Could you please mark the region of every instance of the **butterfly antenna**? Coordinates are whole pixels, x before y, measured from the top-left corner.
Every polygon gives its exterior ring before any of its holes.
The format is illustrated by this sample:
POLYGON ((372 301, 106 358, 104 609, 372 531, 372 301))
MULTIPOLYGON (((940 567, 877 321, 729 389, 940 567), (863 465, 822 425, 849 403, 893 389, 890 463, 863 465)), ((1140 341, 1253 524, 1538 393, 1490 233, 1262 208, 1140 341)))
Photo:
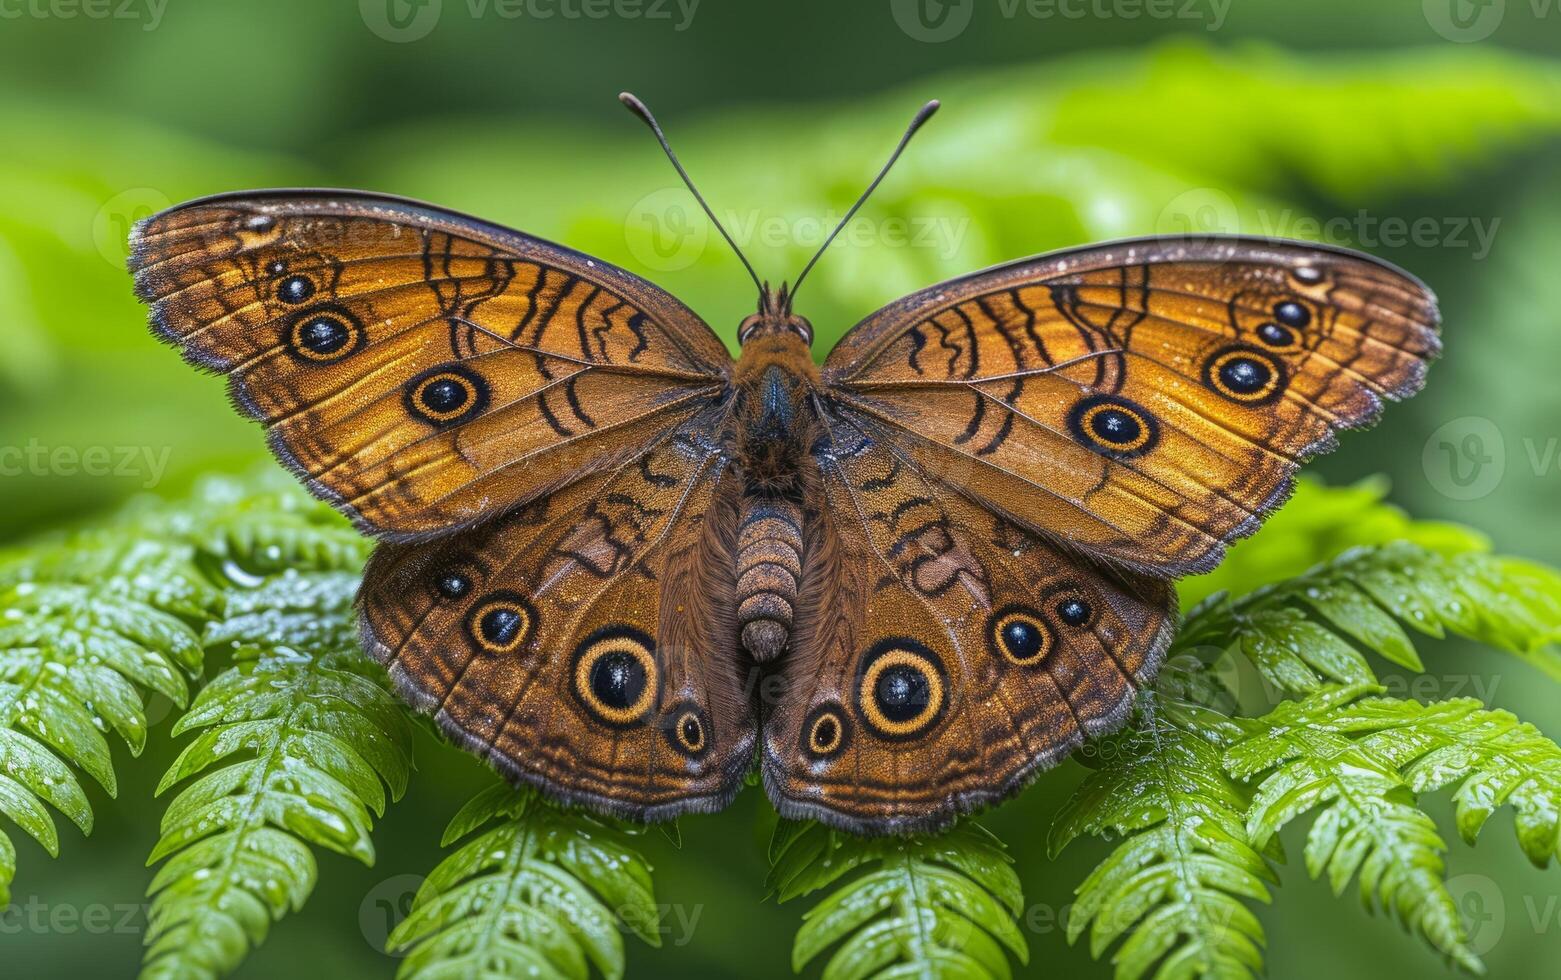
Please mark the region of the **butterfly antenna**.
POLYGON ((934 99, 922 106, 910 123, 895 149, 874 179, 815 253, 790 288, 790 297, 793 301, 803 281, 820 257, 880 184, 918 130, 923 126, 940 107, 940 102, 934 99))
POLYGON ((656 119, 648 107, 632 93, 622 91, 618 98, 627 108, 647 124, 677 172, 709 218, 740 260, 763 296, 769 291, 761 282, 749 261, 723 226, 696 187, 676 156, 656 119))

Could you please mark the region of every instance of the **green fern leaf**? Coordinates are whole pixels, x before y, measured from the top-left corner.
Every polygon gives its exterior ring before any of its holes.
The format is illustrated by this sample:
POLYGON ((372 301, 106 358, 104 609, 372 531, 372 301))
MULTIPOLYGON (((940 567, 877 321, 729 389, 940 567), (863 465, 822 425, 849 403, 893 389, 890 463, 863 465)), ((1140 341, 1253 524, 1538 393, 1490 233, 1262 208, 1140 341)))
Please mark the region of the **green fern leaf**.
MULTIPOLYGON (((1367 908, 1387 908, 1405 928, 1421 936, 1437 951, 1471 972, 1484 972, 1479 958, 1469 946, 1456 904, 1445 885, 1443 854, 1447 848, 1430 817, 1418 808, 1414 788, 1400 773, 1389 746, 1382 740, 1351 738, 1348 725, 1335 728, 1329 721, 1338 710, 1372 689, 1365 684, 1325 690, 1301 701, 1283 703, 1263 718, 1244 723, 1250 733, 1226 750, 1225 767, 1241 779, 1267 772, 1256 791, 1247 819, 1247 832, 1259 847, 1293 820, 1316 809, 1317 816, 1308 833, 1305 858, 1308 871, 1314 879, 1326 875, 1336 895, 1358 876, 1360 897, 1367 908)), ((1417 706, 1412 702, 1396 702, 1408 718, 1417 706)))
POLYGON ((1561 681, 1561 659, 1552 646, 1561 635, 1561 573, 1525 561, 1473 551, 1448 554, 1403 541, 1375 547, 1357 547, 1299 577, 1262 588, 1238 599, 1216 594, 1191 612, 1176 647, 1236 647, 1253 663, 1265 681, 1284 693, 1304 695, 1334 684, 1373 683, 1376 678, 1357 645, 1414 672, 1423 668, 1407 627, 1435 638, 1452 632, 1511 652, 1561 681))
MULTIPOLYGON (((182 706, 188 698, 186 674, 198 672, 204 652, 192 623, 211 616, 221 607, 222 596, 196 568, 194 549, 185 542, 159 537, 132 513, 111 529, 56 536, 0 557, 0 812, 56 856, 59 834, 45 803, 61 812, 84 833, 92 831, 93 814, 72 765, 87 773, 112 796, 118 792, 106 732, 115 732, 138 756, 148 733, 143 697, 153 691, 182 706)), ((7 902, 17 860, 13 843, 0 830, 0 904, 7 902)))
MULTIPOLYGON (((1356 687, 1320 694, 1293 707, 1291 715, 1261 719, 1253 739, 1265 737, 1272 724, 1305 723, 1310 731, 1348 738, 1362 752, 1392 769, 1412 793, 1421 794, 1457 784, 1454 796, 1459 833, 1470 845, 1498 807, 1511 805, 1519 844, 1532 862, 1541 868, 1561 853, 1561 746, 1505 711, 1490 710, 1474 699, 1456 699, 1432 704, 1365 696, 1372 688, 1356 687)), ((1232 749, 1231 765, 1261 771, 1287 758, 1284 750, 1265 752, 1249 743, 1239 751, 1232 749)))
POLYGON ((780 821, 772 838, 770 888, 781 902, 828 887, 852 871, 863 870, 806 912, 793 946, 793 967, 799 971, 831 947, 836 947, 824 969, 824 980, 915 977, 1007 978, 1012 975, 1009 956, 1028 963, 1028 948, 1016 922, 1024 903, 1019 880, 1000 841, 974 823, 966 823, 936 837, 861 839, 808 822, 780 821))
POLYGON ((628 843, 628 827, 550 804, 530 789, 517 790, 498 783, 473 798, 454 816, 443 837, 447 846, 497 821, 442 860, 420 888, 408 917, 392 932, 386 944, 392 952, 406 952, 398 977, 426 980, 477 976, 585 980, 593 967, 610 980, 620 980, 626 968, 619 922, 649 944, 660 946, 659 918, 648 864, 628 843))
POLYGON ((233 970, 253 946, 264 940, 271 922, 300 907, 312 889, 316 874, 310 843, 372 863, 371 820, 385 808, 386 792, 399 797, 410 774, 410 726, 379 670, 356 650, 350 612, 357 576, 340 572, 279 575, 254 589, 230 592, 226 618, 207 627, 207 647, 234 644, 234 665, 207 684, 173 733, 200 732, 182 751, 158 787, 159 794, 182 780, 199 775, 170 804, 148 864, 168 859, 151 882, 145 976, 219 976, 233 970))
POLYGON ((1077 902, 1067 927, 1070 943, 1089 928, 1092 955, 1098 958, 1114 943, 1122 941, 1113 961, 1118 980, 1204 976, 1246 980, 1262 972, 1264 930, 1242 900, 1270 901, 1267 883, 1277 880, 1265 855, 1249 842, 1242 816, 1248 801, 1222 772, 1216 735, 1230 724, 1207 713, 1196 730, 1163 711, 1147 711, 1137 726, 1087 746, 1087 761, 1100 763, 1055 817, 1049 840, 1052 856, 1084 833, 1122 841, 1076 890, 1077 902))

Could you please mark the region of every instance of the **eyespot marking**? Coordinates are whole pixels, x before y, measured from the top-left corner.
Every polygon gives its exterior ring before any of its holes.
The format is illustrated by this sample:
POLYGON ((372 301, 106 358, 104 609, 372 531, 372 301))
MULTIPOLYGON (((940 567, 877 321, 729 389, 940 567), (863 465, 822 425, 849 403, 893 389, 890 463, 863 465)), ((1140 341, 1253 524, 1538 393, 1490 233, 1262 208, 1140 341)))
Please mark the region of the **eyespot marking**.
POLYGON ((447 364, 423 372, 409 382, 404 391, 404 406, 412 416, 426 423, 441 428, 460 424, 478 415, 487 407, 490 391, 487 381, 475 371, 458 364, 447 364))
POLYGON ((701 758, 709 748, 709 725, 705 712, 696 705, 689 702, 683 702, 672 709, 668 716, 672 720, 666 732, 669 743, 675 751, 692 759, 701 758))
POLYGON ((1069 426, 1075 438, 1083 445, 1109 457, 1123 459, 1140 456, 1152 450, 1158 441, 1158 426, 1151 414, 1140 406, 1120 396, 1097 395, 1083 399, 1074 406, 1069 416, 1069 426))
POLYGON ((316 287, 311 279, 302 275, 292 275, 281 281, 277 288, 277 297, 283 302, 294 305, 305 302, 314 295, 316 287))
POLYGON ((1307 326, 1311 320, 1311 313, 1304 305, 1292 300, 1284 300, 1275 304, 1273 311, 1275 318, 1282 324, 1299 329, 1307 326))
POLYGON ((1014 605, 998 610, 989 618, 988 641, 996 653, 1009 662, 1019 666, 1031 666, 1041 661, 1051 649, 1053 642, 1052 630, 1036 611, 1024 606, 1014 605))
POLYGON ((1055 607, 1056 613, 1061 622, 1068 626, 1078 628, 1087 626, 1093 619, 1094 611, 1090 603, 1079 597, 1070 595, 1059 600, 1055 607))
POLYGON ((1270 321, 1259 326, 1256 332, 1258 337, 1265 345, 1276 348, 1285 348, 1293 346, 1297 341, 1297 334, 1289 328, 1270 321))
POLYGON ((435 587, 441 596, 447 599, 453 600, 461 598, 470 591, 472 583, 469 577, 455 570, 446 570, 435 576, 435 587))
POLYGON ((804 721, 802 728, 804 753, 815 760, 823 760, 839 755, 849 743, 849 728, 844 714, 836 704, 828 703, 815 708, 804 721))
POLYGON ((1274 400, 1282 394, 1285 383, 1284 367, 1270 355, 1254 348, 1228 347, 1217 352, 1205 363, 1203 377, 1204 383, 1221 395, 1231 400, 1247 404, 1261 404, 1274 400))
POLYGON ((302 360, 315 363, 333 363, 348 357, 363 346, 366 338, 360 322, 350 312, 340 306, 326 305, 300 311, 291 318, 285 332, 286 347, 292 355, 302 360))
POLYGON ((866 724, 880 737, 891 740, 905 740, 921 736, 938 722, 947 707, 948 686, 943 665, 928 647, 910 638, 898 637, 880 641, 867 654, 856 692, 857 707, 866 724))
POLYGON ((573 654, 572 689, 577 700, 597 720, 612 727, 623 728, 641 723, 655 702, 659 679, 651 637, 636 628, 622 625, 601 628, 584 640, 573 654))
POLYGON ((467 618, 467 632, 479 649, 491 654, 509 653, 521 647, 532 635, 537 618, 535 609, 525 597, 513 592, 499 591, 487 595, 473 607, 467 618))

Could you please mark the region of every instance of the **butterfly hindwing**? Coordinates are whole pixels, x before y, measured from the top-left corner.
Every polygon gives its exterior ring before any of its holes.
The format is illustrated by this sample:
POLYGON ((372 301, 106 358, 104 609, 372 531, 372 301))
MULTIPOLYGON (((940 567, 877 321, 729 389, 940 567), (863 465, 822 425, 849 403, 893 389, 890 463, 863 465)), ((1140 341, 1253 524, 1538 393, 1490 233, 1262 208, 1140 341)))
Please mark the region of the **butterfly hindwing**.
POLYGON ((1058 549, 934 480, 869 417, 843 409, 826 418, 827 432, 816 448, 807 554, 793 645, 782 664, 784 682, 765 716, 763 766, 766 786, 783 815, 818 819, 854 831, 879 833, 932 829, 1011 794, 1086 738, 1123 722, 1139 683, 1153 673, 1171 637, 1174 590, 1161 579, 1106 571, 1058 549))
POLYGON ((135 227, 130 262, 139 295, 151 305, 154 330, 195 364, 227 375, 235 405, 265 425, 272 448, 319 495, 343 509, 367 533, 403 539, 428 536, 528 501, 585 473, 635 456, 657 436, 682 422, 724 385, 731 359, 714 333, 687 308, 653 285, 612 266, 535 238, 429 206, 359 193, 278 191, 205 199, 160 213, 135 227))
POLYGON ((654 819, 723 807, 735 793, 751 760, 757 730, 736 641, 734 569, 737 483, 727 453, 710 435, 720 425, 709 412, 660 440, 649 452, 480 526, 433 542, 381 546, 368 568, 360 601, 365 643, 413 705, 432 713, 444 732, 515 779, 542 786, 556 796, 629 818, 654 819))
POLYGON ((1426 362, 1439 351, 1435 297, 1410 276, 1365 255, 1318 246, 1247 239, 1182 240, 1152 239, 1079 249, 1004 266, 927 289, 877 312, 848 334, 831 353, 823 371, 834 398, 878 420, 921 465, 1027 527, 1124 566, 1172 576, 1206 570, 1219 560, 1228 541, 1251 532, 1288 493, 1293 474, 1304 458, 1332 447, 1335 431, 1374 422, 1385 400, 1406 397, 1421 385, 1426 362))

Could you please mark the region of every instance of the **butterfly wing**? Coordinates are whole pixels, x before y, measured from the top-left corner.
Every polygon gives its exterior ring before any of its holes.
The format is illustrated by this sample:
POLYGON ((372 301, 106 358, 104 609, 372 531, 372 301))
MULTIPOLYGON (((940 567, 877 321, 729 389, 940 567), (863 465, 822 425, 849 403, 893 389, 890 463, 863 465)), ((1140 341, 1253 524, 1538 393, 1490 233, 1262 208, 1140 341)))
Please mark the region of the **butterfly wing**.
POLYGON ((654 819, 721 808, 734 796, 751 761, 757 732, 736 642, 735 561, 738 485, 722 433, 723 414, 715 405, 663 437, 643 458, 595 473, 550 496, 469 530, 431 542, 380 546, 369 566, 360 599, 365 648, 385 664, 403 694, 461 745, 490 760, 510 777, 542 786, 555 796, 629 818, 654 819))
POLYGON ((875 419, 935 479, 978 497, 983 505, 1074 550, 1133 568, 1173 577, 1207 570, 1220 560, 1226 543, 1252 531, 1287 495, 1300 462, 1333 446, 1336 431, 1374 422, 1385 399, 1404 398, 1420 388, 1427 360, 1439 351, 1435 297, 1410 275, 1361 253, 1298 243, 1219 238, 1194 240, 1150 239, 1088 247, 1003 266, 921 291, 878 311, 846 335, 829 356, 823 371, 833 399, 875 419))
POLYGON ((1091 736, 1121 723, 1131 706, 1136 685, 1154 672, 1172 636, 1174 593, 1168 582, 1083 562, 937 481, 871 416, 843 407, 829 413, 814 455, 813 505, 808 508, 808 556, 790 651, 782 662, 780 695, 767 699, 762 766, 768 792, 784 816, 817 819, 855 832, 880 833, 938 829, 958 815, 1001 800, 1091 736))
POLYGON ((532 500, 591 471, 638 457, 653 440, 684 422, 724 386, 731 362, 724 345, 697 316, 662 290, 618 268, 536 238, 417 202, 352 192, 275 191, 220 196, 175 207, 135 226, 130 261, 138 295, 151 305, 154 332, 178 346, 192 363, 227 375, 234 404, 266 426, 272 449, 314 492, 344 510, 364 532, 401 540, 428 536, 532 500))
POLYGON ((815 445, 809 556, 784 691, 765 719, 763 765, 768 789, 782 811, 869 833, 932 828, 1016 790, 1037 770, 1126 718, 1136 688, 1152 677, 1171 637, 1175 603, 1169 578, 1213 567, 1229 541, 1251 531, 1285 496, 1301 461, 1332 446, 1335 432, 1372 422, 1385 401, 1415 392, 1438 345, 1435 297, 1410 276, 1364 255, 1323 247, 1242 239, 1156 240, 1107 244, 1014 263, 921 291, 875 313, 843 338, 824 363, 821 411, 827 432, 815 445))

